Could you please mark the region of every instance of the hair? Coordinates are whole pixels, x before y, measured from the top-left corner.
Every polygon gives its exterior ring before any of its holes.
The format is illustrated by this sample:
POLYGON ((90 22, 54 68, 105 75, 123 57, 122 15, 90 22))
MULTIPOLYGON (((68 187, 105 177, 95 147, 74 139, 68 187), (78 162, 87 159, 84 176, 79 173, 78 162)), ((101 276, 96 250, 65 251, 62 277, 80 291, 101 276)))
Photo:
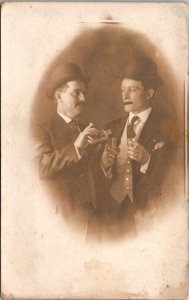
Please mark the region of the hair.
POLYGON ((139 81, 140 81, 143 86, 145 91, 152 89, 154 92, 154 94, 152 96, 149 100, 150 102, 154 96, 155 95, 158 88, 158 87, 155 86, 149 82, 145 80, 139 79, 136 80, 139 81))
POLYGON ((61 91, 66 92, 68 87, 68 82, 67 82, 65 83, 64 83, 55 89, 53 95, 53 100, 56 102, 57 101, 56 96, 56 92, 58 91, 63 92, 61 91))
POLYGON ((157 87, 148 81, 146 80, 141 79, 137 79, 138 82, 139 80, 142 84, 145 90, 152 89, 155 91, 157 90, 157 87))

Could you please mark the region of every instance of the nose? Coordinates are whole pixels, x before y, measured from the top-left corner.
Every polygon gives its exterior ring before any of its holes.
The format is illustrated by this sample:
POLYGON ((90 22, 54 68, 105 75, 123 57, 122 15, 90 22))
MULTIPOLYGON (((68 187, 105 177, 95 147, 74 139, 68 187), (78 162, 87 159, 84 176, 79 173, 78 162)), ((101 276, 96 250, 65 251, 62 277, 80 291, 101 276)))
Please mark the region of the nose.
POLYGON ((128 90, 123 90, 125 91, 122 91, 123 98, 125 99, 129 99, 130 98, 130 94, 128 90))
POLYGON ((79 96, 79 101, 84 102, 85 102, 85 95, 81 92, 79 96))

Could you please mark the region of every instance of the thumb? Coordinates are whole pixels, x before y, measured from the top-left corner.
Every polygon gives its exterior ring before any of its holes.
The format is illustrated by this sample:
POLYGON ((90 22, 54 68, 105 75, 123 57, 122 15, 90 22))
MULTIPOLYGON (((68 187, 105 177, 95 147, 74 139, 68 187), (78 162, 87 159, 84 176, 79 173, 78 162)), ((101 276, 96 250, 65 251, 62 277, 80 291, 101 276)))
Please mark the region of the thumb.
POLYGON ((90 127, 95 127, 93 123, 91 123, 91 121, 87 127, 92 128, 90 127))
POLYGON ((86 126, 83 131, 84 131, 93 127, 94 127, 94 124, 92 123, 88 123, 90 124, 86 126))
POLYGON ((109 151, 110 149, 110 147, 108 143, 106 143, 105 146, 105 151, 109 151))

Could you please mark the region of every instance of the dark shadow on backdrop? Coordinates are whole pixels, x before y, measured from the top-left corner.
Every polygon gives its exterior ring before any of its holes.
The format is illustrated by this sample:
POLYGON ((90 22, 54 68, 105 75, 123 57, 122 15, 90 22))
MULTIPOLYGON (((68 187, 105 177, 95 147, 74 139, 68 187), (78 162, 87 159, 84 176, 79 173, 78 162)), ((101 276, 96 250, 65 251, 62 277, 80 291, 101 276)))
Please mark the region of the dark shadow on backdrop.
POLYGON ((87 94, 87 103, 86 112, 82 119, 87 122, 92 121, 98 128, 103 128, 106 123, 120 116, 123 112, 123 107, 121 103, 121 93, 120 89, 121 83, 121 75, 125 66, 135 54, 145 55, 153 59, 157 63, 159 74, 162 78, 164 82, 163 87, 158 90, 153 100, 153 105, 163 113, 168 114, 177 119, 176 110, 175 88, 177 84, 172 71, 170 67, 157 48, 143 35, 133 31, 127 30, 119 25, 108 24, 99 29, 86 29, 81 32, 75 38, 50 64, 40 83, 35 99, 32 111, 32 125, 44 120, 50 115, 56 111, 56 107, 52 101, 48 99, 46 92, 51 71, 55 65, 64 62, 73 62, 79 65, 84 73, 91 77, 91 81, 88 87, 87 94))

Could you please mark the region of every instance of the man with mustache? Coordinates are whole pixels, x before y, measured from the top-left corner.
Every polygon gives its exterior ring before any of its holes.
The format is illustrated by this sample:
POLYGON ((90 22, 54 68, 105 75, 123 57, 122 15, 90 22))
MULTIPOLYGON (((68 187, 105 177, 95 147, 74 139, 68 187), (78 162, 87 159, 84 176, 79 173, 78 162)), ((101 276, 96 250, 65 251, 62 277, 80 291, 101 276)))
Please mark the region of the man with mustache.
POLYGON ((102 166, 108 182, 109 192, 103 198, 107 200, 103 202, 102 209, 110 228, 112 224, 120 224, 123 230, 136 234, 135 221, 135 215, 138 210, 143 211, 150 207, 155 207, 155 201, 161 194, 161 188, 167 173, 172 149, 173 141, 171 129, 172 127, 170 120, 155 110, 152 106, 152 99, 157 89, 161 86, 162 82, 157 73, 157 68, 155 63, 150 59, 146 57, 138 57, 134 59, 132 63, 126 67, 122 79, 121 89, 124 109, 127 115, 114 121, 107 126, 112 132, 112 141, 106 146, 102 156, 102 166))
POLYGON ((51 117, 44 123, 39 126, 35 132, 35 141, 36 147, 35 156, 35 160, 39 173, 40 178, 44 179, 57 201, 57 208, 62 211, 65 218, 73 224, 77 225, 77 230, 81 226, 81 230, 87 230, 88 219, 92 218, 96 208, 96 196, 95 181, 93 172, 94 166, 93 155, 90 153, 91 149, 90 145, 93 141, 93 137, 99 133, 92 123, 84 128, 80 122, 79 118, 84 109, 86 99, 85 98, 86 87, 90 79, 82 73, 79 67, 73 63, 67 63, 56 66, 52 72, 48 89, 48 97, 56 102, 57 109, 56 114, 51 117))

